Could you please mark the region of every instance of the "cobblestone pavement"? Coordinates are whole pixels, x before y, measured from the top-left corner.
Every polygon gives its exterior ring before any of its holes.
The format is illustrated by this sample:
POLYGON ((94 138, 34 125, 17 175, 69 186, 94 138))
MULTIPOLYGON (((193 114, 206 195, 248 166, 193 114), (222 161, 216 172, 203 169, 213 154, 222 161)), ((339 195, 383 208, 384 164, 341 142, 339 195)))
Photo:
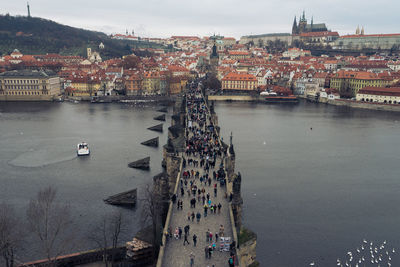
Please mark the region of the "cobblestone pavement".
MULTIPOLYGON (((210 168, 210 172, 212 181, 211 185, 201 185, 199 178, 193 178, 187 179, 188 183, 187 187, 183 186, 185 195, 181 196, 181 187, 179 184, 177 193, 178 197, 174 205, 170 223, 173 235, 176 227, 182 227, 182 239, 173 237, 167 241, 163 261, 163 267, 177 267, 190 266, 190 255, 192 252, 195 256, 193 266, 206 267, 213 267, 228 266, 229 252, 220 251, 220 242, 215 242, 215 233, 218 233, 222 224, 224 228, 224 237, 230 237, 233 241, 232 230, 228 205, 228 198, 225 198, 226 186, 221 187, 217 181, 212 179, 212 172, 218 168, 221 161, 218 157, 214 169, 210 168), (204 206, 201 199, 198 203, 196 193, 196 208, 190 208, 190 201, 193 197, 193 193, 189 196, 187 191, 190 186, 190 181, 194 181, 200 189, 205 188, 206 194, 209 193, 212 204, 216 204, 221 203, 222 207, 220 213, 211 214, 209 208, 206 217, 204 217, 204 206), (213 235, 213 240, 216 244, 216 249, 214 250, 210 259, 205 257, 205 247, 213 244, 206 241, 206 233, 209 229, 213 235), (183 245, 184 241, 184 227, 188 224, 190 227, 188 238, 189 244, 183 245), (196 213, 200 211, 201 218, 198 224, 195 216, 193 220, 188 220, 188 213, 196 213), (183 210, 177 209, 177 204, 178 200, 183 200, 183 210), (194 248, 193 239, 193 234, 197 234, 197 244, 194 248), (214 184, 217 183, 217 197, 214 197, 214 184)), ((196 167, 186 165, 185 170, 200 171, 200 176, 204 174, 204 168, 196 167)), ((200 157, 188 157, 191 158, 200 162, 200 157)))

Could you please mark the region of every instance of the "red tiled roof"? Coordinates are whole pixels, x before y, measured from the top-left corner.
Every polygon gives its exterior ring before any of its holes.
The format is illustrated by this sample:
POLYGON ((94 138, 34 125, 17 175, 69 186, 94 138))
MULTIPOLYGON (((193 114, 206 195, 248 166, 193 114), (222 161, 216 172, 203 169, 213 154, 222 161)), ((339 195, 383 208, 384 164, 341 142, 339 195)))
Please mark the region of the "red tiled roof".
POLYGON ((245 73, 239 73, 231 72, 222 79, 223 80, 246 81, 257 81, 256 77, 253 75, 245 73))
POLYGON ((388 87, 390 88, 382 87, 365 87, 358 91, 360 92, 357 93, 364 94, 380 95, 391 96, 400 96, 400 87, 388 87))
POLYGON ((372 34, 368 35, 347 35, 341 37, 343 38, 358 38, 375 37, 400 37, 400 34, 372 34))
POLYGON ((300 36, 303 37, 316 37, 331 36, 335 36, 339 37, 339 36, 338 32, 322 31, 324 32, 313 32, 301 33, 300 36))

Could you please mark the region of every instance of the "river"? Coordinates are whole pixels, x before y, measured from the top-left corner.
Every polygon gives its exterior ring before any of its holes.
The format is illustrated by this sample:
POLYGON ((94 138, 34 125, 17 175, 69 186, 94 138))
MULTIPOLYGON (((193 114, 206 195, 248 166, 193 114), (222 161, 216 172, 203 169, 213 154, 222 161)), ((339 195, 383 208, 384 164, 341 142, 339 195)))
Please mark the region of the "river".
MULTIPOLYGON (((69 205, 73 215, 75 241, 73 251, 92 249, 96 247, 90 238, 102 217, 118 210, 122 211, 125 223, 121 241, 131 240, 141 226, 140 217, 140 201, 143 197, 144 187, 148 184, 152 184, 152 177, 161 172, 162 146, 167 140, 167 128, 170 123, 170 114, 164 124, 164 133, 150 131, 145 128, 161 123, 152 117, 162 114, 156 111, 159 107, 127 104, 53 103, 2 103, 0 106, 0 200, 12 204, 17 211, 21 221, 25 221, 25 212, 30 199, 35 197, 38 191, 49 185, 57 189, 58 201, 69 205), (103 198, 138 187, 139 205, 133 210, 115 207, 103 203, 103 198), (128 168, 127 163, 147 156, 151 156, 150 171, 145 171, 128 168), (77 158, 76 153, 76 145, 83 141, 88 142, 91 152, 90 156, 77 158), (141 141, 160 136, 160 146, 156 148, 140 145, 141 141)), ((39 258, 38 245, 30 235, 23 246, 24 250, 17 253, 17 260, 34 260, 39 258)))
POLYGON ((338 257, 344 265, 346 260, 350 265, 350 257, 347 253, 352 252, 352 266, 365 256, 361 266, 386 266, 390 255, 392 266, 400 266, 400 258, 397 254, 400 249, 400 232, 398 228, 400 224, 400 152, 399 148, 400 120, 400 113, 393 113, 353 109, 320 104, 302 102, 298 105, 290 106, 241 103, 216 103, 215 109, 218 116, 222 135, 227 142, 232 131, 236 156, 236 170, 242 173, 242 194, 244 201, 244 224, 258 234, 257 257, 262 266, 310 266, 311 262, 318 266, 336 266, 338 257), (370 263, 370 241, 373 250, 377 247, 378 253, 373 252, 379 263, 370 263), (380 247, 386 239, 386 244, 380 247))
MULTIPOLYGON (((262 266, 308 266, 313 262, 318 266, 336 266, 336 259, 349 260, 346 252, 352 252, 353 262, 362 257, 369 258, 370 242, 383 254, 381 262, 388 261, 385 251, 390 251, 392 266, 400 266, 400 257, 391 248, 400 249, 400 193, 400 152, 399 148, 400 114, 372 111, 301 102, 299 105, 289 106, 242 103, 217 103, 215 109, 218 115, 222 133, 227 142, 232 131, 236 154, 236 170, 242 173, 242 194, 244 202, 243 224, 258 234, 257 257, 262 266), (379 246, 385 239, 387 243, 381 251, 379 246)), ((126 104, 52 103, 0 103, 0 200, 14 205, 23 221, 29 200, 43 187, 51 185, 57 188, 59 200, 70 205, 73 212, 76 236, 80 239, 74 251, 96 247, 87 237, 103 215, 121 209, 127 223, 122 241, 131 239, 140 227, 140 204, 133 210, 118 208, 104 204, 102 198, 137 187, 140 199, 145 185, 152 182, 152 177, 161 171, 162 145, 167 141, 166 124, 162 134, 145 129, 157 123, 152 117, 159 115, 157 106, 138 106, 126 104), (151 170, 147 172, 128 168, 127 163, 146 156, 151 156, 151 170), (75 152, 76 144, 84 140, 90 144, 91 156, 78 158, 75 152), (140 142, 160 135, 160 148, 141 146, 140 142)), ((37 259, 37 246, 30 242, 18 258, 26 260, 37 259)))

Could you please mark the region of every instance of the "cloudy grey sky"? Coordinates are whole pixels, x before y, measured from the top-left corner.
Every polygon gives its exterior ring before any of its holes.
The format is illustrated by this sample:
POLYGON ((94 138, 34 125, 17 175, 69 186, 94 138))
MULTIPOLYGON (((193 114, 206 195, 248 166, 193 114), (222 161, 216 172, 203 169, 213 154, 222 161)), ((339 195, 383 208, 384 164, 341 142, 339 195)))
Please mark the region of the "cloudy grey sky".
MULTIPOLYGON (((136 34, 143 37, 168 37, 172 35, 189 35, 206 36, 214 33, 238 38, 243 35, 282 32, 290 32, 294 16, 299 16, 304 9, 309 20, 314 16, 314 23, 325 22, 330 30, 338 31, 341 35, 353 33, 358 25, 365 27, 366 34, 379 33, 400 33, 400 22, 398 15, 400 0, 380 0, 376 1, 360 0, 326 0, 322 1, 312 0, 202 0, 198 1, 186 0, 115 0, 108 1, 100 0, 30 0, 31 12, 32 16, 50 19, 60 23, 76 27, 102 31, 108 33, 124 33, 127 28, 130 32, 133 28, 136 34)), ((20 0, 2 0, 0 14, 10 13, 12 15, 26 15, 26 1, 20 0)))

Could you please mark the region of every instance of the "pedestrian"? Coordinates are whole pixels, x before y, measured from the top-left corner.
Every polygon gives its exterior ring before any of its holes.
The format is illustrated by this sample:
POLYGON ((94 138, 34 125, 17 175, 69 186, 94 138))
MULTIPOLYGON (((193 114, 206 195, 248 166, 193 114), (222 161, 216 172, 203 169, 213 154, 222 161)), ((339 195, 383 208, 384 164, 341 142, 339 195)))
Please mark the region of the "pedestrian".
POLYGON ((191 213, 189 211, 187 216, 189 217, 187 217, 189 222, 191 218, 191 213))
POLYGON ((212 242, 213 238, 213 236, 212 232, 209 232, 209 242, 212 242))
POLYGON ((193 211, 191 214, 191 220, 193 223, 195 216, 194 212, 193 211))
POLYGON ((217 243, 218 241, 218 236, 219 238, 218 232, 215 232, 215 239, 217 243))
POLYGON ((205 254, 205 258, 207 259, 209 254, 208 247, 209 246, 205 246, 205 250, 204 248, 205 254))
POLYGON ((190 255, 190 266, 193 267, 194 263, 195 256, 193 252, 191 252, 190 255))
POLYGON ((217 188, 214 188, 214 197, 217 197, 217 188))
POLYGON ((220 225, 219 234, 220 236, 224 236, 224 226, 222 225, 220 225))
POLYGON ((177 226, 175 229, 175 231, 174 235, 175 239, 178 239, 179 237, 179 230, 177 226))
POLYGON ((178 231, 179 239, 181 239, 182 233, 182 228, 180 227, 179 226, 178 231))
POLYGON ((222 206, 220 202, 218 205, 218 214, 220 214, 221 208, 222 206))
POLYGON ((181 186, 181 196, 184 196, 184 190, 181 186))
POLYGON ((207 229, 206 234, 206 242, 209 242, 209 229, 207 229))
POLYGON ((230 257, 228 261, 229 267, 234 267, 234 262, 232 257, 230 257))
POLYGON ((208 256, 211 260, 212 252, 212 246, 209 246, 208 249, 208 256))
POLYGON ((188 236, 186 232, 184 235, 184 240, 183 245, 185 245, 186 241, 189 245, 191 243, 188 242, 188 238, 187 240, 188 236))
POLYGON ((198 224, 200 222, 201 216, 200 212, 197 212, 196 216, 197 222, 198 224))
POLYGON ((197 239, 197 235, 195 234, 193 234, 193 241, 194 247, 196 247, 197 239))

